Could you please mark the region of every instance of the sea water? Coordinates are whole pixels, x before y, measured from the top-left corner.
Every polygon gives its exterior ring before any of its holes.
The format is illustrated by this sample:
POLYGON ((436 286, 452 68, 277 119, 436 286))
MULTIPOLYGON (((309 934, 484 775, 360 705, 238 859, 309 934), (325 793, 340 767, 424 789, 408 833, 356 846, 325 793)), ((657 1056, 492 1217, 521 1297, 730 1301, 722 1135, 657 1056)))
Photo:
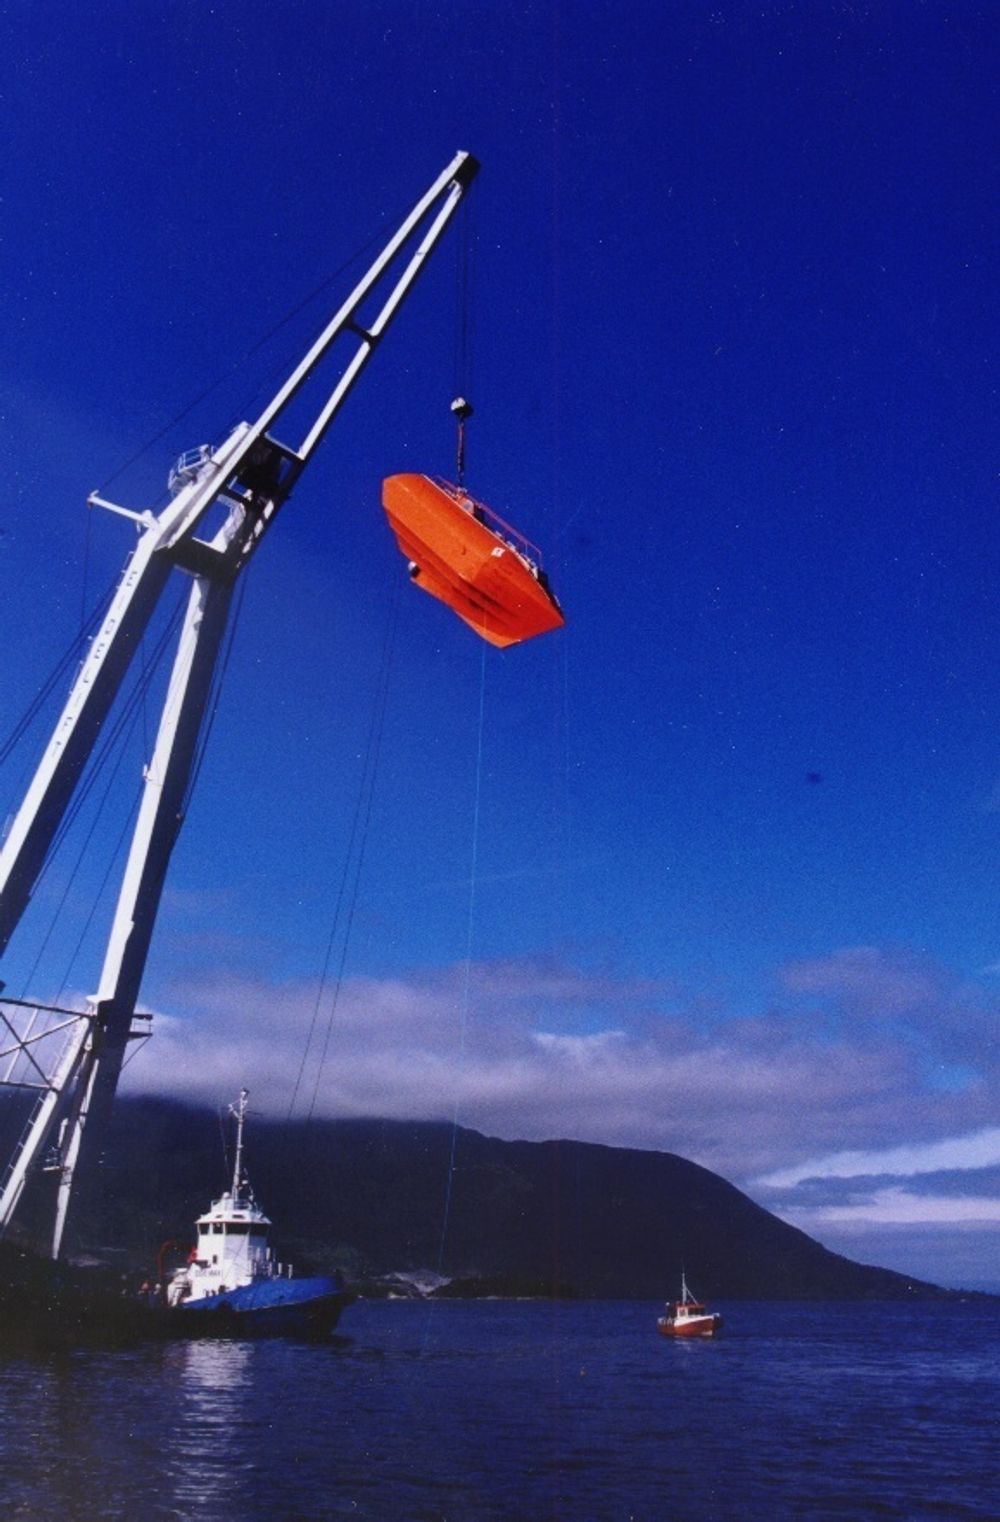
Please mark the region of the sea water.
POLYGON ((933 1304, 729 1304, 723 1333, 715 1340, 676 1343, 655 1334, 655 1305, 631 1303, 425 1302, 358 1302, 329 1344, 207 1341, 0 1359, 0 1504, 4 1518, 223 1519, 367 1519, 378 1522, 681 1522, 686 1519, 1000 1518, 1000 1300, 933 1304))

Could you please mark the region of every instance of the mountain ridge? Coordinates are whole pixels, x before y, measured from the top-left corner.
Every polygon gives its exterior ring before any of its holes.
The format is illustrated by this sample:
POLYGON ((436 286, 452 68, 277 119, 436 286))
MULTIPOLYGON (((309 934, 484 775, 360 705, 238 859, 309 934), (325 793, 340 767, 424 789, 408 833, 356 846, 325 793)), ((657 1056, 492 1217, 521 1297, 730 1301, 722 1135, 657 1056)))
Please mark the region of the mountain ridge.
MULTIPOLYGON (((724 1299, 866 1299, 937 1298, 957 1293, 887 1269, 852 1262, 775 1217, 722 1177, 675 1154, 567 1140, 507 1141, 447 1122, 364 1119, 285 1121, 254 1117, 248 1131, 248 1171, 258 1197, 273 1220, 278 1249, 302 1267, 339 1267, 360 1287, 393 1274, 433 1270, 447 1279, 531 1283, 592 1298, 666 1298, 677 1292, 682 1269, 701 1297, 724 1299)), ((108 1142, 103 1198, 95 1223, 95 1242, 114 1244, 148 1261, 163 1240, 190 1241, 193 1221, 229 1183, 216 1113, 167 1099, 129 1097, 119 1101, 108 1142)))

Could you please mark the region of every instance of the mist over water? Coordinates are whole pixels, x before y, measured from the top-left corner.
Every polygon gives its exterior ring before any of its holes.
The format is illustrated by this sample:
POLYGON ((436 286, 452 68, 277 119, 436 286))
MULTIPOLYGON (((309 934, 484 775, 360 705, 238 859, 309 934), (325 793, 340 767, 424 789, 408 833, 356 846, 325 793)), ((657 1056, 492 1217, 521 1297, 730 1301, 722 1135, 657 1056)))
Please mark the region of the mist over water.
POLYGON ((854 1518, 993 1517, 1000 1488, 1000 1303, 823 1305, 734 1303, 725 1307, 726 1332, 714 1342, 675 1343, 656 1337, 654 1305, 617 1302, 360 1302, 345 1315, 343 1335, 323 1346, 282 1341, 173 1343, 129 1351, 7 1358, 0 1365, 0 1400, 5 1450, 0 1501, 8 1517, 227 1519, 365 1518, 375 1522, 478 1522, 552 1518, 564 1522, 789 1517, 854 1518))

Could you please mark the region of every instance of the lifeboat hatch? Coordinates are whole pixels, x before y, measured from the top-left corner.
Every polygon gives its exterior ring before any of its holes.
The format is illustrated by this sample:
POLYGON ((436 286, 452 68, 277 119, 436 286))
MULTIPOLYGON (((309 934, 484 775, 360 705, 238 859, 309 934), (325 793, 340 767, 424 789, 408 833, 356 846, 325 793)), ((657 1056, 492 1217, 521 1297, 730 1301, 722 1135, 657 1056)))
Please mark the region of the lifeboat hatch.
POLYGON ((449 606, 481 637, 502 648, 563 626, 565 620, 541 567, 538 552, 525 538, 458 487, 417 473, 392 475, 383 481, 382 503, 414 583, 449 606))

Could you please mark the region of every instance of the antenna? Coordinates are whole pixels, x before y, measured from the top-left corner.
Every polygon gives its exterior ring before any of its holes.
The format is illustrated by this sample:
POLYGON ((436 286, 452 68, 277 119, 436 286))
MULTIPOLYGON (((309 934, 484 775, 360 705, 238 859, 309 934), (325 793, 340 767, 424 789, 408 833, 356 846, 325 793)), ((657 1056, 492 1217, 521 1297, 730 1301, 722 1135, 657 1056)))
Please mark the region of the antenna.
POLYGON ((237 1129, 232 1194, 234 1201, 240 1198, 247 1183, 243 1171, 243 1143, 244 1125, 248 1107, 249 1092, 242 1087, 237 1103, 229 1107, 231 1113, 237 1121, 237 1129))

